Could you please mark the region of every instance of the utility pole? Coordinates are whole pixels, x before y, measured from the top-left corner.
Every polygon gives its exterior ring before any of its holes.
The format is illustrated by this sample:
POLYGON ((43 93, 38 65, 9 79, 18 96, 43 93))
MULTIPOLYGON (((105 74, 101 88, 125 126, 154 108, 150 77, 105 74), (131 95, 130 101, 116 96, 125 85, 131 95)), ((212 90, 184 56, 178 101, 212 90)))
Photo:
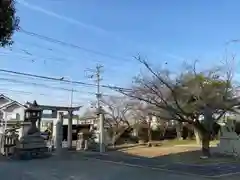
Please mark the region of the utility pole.
POLYGON ((103 66, 101 65, 97 65, 95 69, 88 69, 86 70, 94 74, 92 74, 89 76, 88 77, 92 79, 94 79, 95 82, 97 87, 96 97, 97 101, 96 106, 98 116, 99 115, 101 108, 100 104, 100 100, 102 96, 102 93, 100 91, 100 83, 102 80, 101 75, 103 66))
POLYGON ((87 70, 94 73, 89 77, 95 80, 97 87, 96 97, 97 101, 96 106, 97 113, 97 117, 99 121, 99 130, 98 128, 99 134, 99 143, 100 153, 106 152, 105 151, 104 134, 104 117, 101 111, 100 98, 101 100, 102 94, 100 90, 100 83, 102 80, 101 75, 103 66, 102 65, 98 65, 97 64, 96 69, 89 69, 87 70))
POLYGON ((71 95, 70 106, 72 109, 73 103, 73 86, 71 90, 71 95))
POLYGON ((97 110, 99 115, 101 109, 100 104, 100 100, 102 96, 101 92, 100 91, 100 83, 102 80, 101 75, 100 77, 101 71, 101 69, 104 67, 100 65, 97 65, 96 68, 96 75, 97 89, 96 97, 97 99, 97 110))

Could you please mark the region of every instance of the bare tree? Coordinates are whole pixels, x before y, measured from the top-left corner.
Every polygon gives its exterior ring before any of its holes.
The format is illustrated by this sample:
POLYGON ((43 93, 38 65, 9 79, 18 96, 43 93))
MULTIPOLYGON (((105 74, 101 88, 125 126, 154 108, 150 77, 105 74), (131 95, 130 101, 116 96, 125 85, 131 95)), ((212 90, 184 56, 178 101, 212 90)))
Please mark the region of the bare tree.
POLYGON ((155 71, 144 59, 137 57, 137 60, 143 64, 151 75, 141 75, 136 78, 133 87, 129 89, 118 88, 117 91, 132 98, 142 101, 156 108, 154 115, 166 120, 176 120, 180 122, 186 122, 193 125, 201 135, 202 145, 202 151, 204 156, 210 156, 209 145, 213 124, 223 116, 228 111, 234 111, 234 107, 239 104, 239 99, 233 96, 232 76, 233 77, 231 68, 226 69, 226 64, 224 69, 220 68, 216 68, 205 71, 197 71, 196 67, 196 63, 189 67, 179 74, 173 74, 166 70, 155 71), (201 121, 200 117, 203 117, 201 121))
POLYGON ((154 129, 153 125, 156 125, 160 133, 159 135, 163 137, 164 136, 167 124, 165 120, 161 118, 161 119, 158 117, 156 117, 155 122, 153 122, 153 118, 155 118, 155 114, 159 113, 159 110, 158 110, 153 106, 145 102, 137 100, 138 101, 134 100, 136 101, 132 101, 132 105, 131 112, 132 115, 135 120, 135 128, 139 131, 141 132, 143 129, 147 129, 147 137, 148 145, 151 146, 152 138, 152 132, 154 129))
POLYGON ((147 129, 147 139, 148 143, 151 143, 152 139, 151 122, 150 112, 151 112, 148 105, 146 103, 139 101, 134 101, 136 102, 132 103, 131 114, 135 122, 134 124, 135 128, 136 129, 138 134, 138 138, 142 139, 141 138, 139 135, 139 133, 140 131, 140 134, 144 132, 142 131, 145 129, 147 129))
POLYGON ((106 122, 110 127, 112 131, 112 144, 114 145, 117 139, 121 136, 124 131, 130 127, 130 111, 132 107, 131 100, 130 102, 129 98, 122 96, 109 96, 101 99, 101 102, 103 110, 105 114, 106 120, 106 122))
POLYGON ((103 98, 101 99, 102 109, 103 107, 106 116, 111 118, 112 122, 111 123, 116 126, 123 125, 127 125, 127 126, 131 125, 129 123, 128 117, 130 109, 131 111, 132 105, 129 100, 125 97, 121 96, 109 96, 105 98, 103 98))

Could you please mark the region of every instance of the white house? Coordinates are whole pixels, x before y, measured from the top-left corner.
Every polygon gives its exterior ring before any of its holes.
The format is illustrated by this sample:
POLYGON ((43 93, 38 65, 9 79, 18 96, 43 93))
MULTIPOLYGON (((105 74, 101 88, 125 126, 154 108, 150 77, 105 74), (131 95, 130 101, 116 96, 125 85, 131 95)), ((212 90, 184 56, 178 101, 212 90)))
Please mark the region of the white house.
POLYGON ((15 120, 19 121, 24 119, 24 111, 25 107, 22 104, 7 97, 2 94, 0 96, 0 118, 2 119, 15 120))
MULTIPOLYGON (((24 123, 24 111, 26 107, 22 104, 2 94, 0 94, 0 131, 4 132, 4 129, 8 128, 16 124, 16 123, 20 123, 20 124, 24 123)), ((19 130, 18 129, 19 133, 20 138, 23 134, 23 127, 22 126, 19 130)))

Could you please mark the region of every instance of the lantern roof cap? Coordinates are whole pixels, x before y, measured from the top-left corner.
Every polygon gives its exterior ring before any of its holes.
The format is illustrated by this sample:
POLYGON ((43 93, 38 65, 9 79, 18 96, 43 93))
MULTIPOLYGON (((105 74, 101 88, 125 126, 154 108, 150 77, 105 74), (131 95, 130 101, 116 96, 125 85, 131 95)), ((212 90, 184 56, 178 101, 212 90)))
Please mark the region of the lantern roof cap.
POLYGON ((31 103, 27 102, 25 106, 26 106, 28 111, 29 110, 32 111, 30 110, 35 111, 41 111, 42 109, 41 108, 36 101, 35 99, 33 102, 34 103, 31 103))

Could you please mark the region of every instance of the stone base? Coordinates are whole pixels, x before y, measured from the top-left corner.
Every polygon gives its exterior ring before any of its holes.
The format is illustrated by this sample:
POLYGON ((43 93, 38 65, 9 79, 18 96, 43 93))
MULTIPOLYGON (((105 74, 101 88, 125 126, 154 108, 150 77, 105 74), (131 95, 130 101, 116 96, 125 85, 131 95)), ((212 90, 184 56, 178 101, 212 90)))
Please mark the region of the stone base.
POLYGON ((48 148, 44 147, 46 148, 40 148, 28 150, 26 149, 16 149, 15 157, 16 159, 27 160, 39 158, 43 158, 50 157, 51 155, 51 153, 48 153, 48 148))
POLYGON ((35 158, 44 157, 47 155, 48 149, 48 148, 45 142, 43 137, 41 137, 39 133, 35 133, 37 134, 30 135, 26 135, 21 138, 18 145, 17 144, 16 151, 16 156, 21 159, 31 159, 35 158))
POLYGON ((28 148, 26 149, 34 148, 47 147, 45 141, 43 137, 41 137, 39 133, 35 133, 37 134, 30 135, 26 135, 21 138, 19 142, 19 148, 28 148))
POLYGON ((219 153, 227 155, 236 156, 240 157, 240 143, 239 143, 240 141, 238 137, 221 137, 220 140, 220 142, 217 147, 219 153))

